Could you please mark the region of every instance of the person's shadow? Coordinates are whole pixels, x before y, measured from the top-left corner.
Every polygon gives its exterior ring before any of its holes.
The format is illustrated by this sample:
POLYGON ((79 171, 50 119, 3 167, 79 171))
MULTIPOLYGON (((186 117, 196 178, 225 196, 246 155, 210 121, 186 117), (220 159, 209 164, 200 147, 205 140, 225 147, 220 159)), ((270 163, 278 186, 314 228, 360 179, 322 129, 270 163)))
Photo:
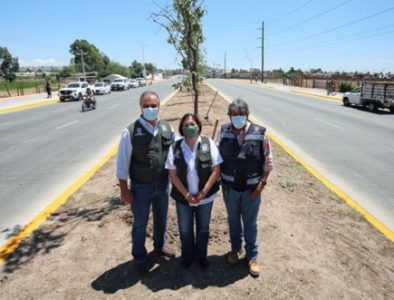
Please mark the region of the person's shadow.
POLYGON ((210 286, 224 287, 241 279, 248 276, 248 270, 245 263, 242 260, 237 266, 231 267, 227 264, 225 255, 219 256, 215 255, 207 257, 211 263, 211 266, 204 270, 200 268, 198 262, 195 262, 190 269, 183 269, 181 266, 181 258, 179 257, 170 260, 166 260, 157 257, 151 253, 149 255, 150 271, 144 276, 139 275, 135 267, 134 261, 125 262, 111 269, 106 271, 91 283, 92 288, 98 291, 112 294, 121 289, 126 289, 131 287, 139 281, 148 287, 151 291, 156 292, 165 289, 177 290, 185 286, 192 285, 194 288, 203 289, 210 286))

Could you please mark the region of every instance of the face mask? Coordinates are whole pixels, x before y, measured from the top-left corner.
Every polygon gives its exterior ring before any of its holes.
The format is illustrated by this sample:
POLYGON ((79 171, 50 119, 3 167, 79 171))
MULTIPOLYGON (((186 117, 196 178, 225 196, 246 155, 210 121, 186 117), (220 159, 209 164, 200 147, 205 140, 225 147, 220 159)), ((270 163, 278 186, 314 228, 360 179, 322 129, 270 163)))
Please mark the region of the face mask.
POLYGON ((183 128, 183 132, 186 138, 189 139, 195 138, 199 133, 199 129, 198 127, 194 125, 195 126, 184 126, 183 128))
POLYGON ((151 121, 156 120, 157 118, 158 113, 158 109, 157 108, 153 108, 149 107, 147 108, 143 108, 143 116, 146 120, 151 121))
POLYGON ((237 129, 241 129, 245 127, 247 123, 247 117, 245 116, 231 116, 231 121, 233 126, 237 129))

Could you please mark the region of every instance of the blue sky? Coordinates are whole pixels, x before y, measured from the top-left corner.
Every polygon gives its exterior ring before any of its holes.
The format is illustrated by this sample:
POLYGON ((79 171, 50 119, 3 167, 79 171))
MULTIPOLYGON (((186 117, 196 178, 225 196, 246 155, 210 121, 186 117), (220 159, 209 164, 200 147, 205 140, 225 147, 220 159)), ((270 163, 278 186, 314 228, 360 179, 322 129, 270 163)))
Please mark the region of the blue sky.
MULTIPOLYGON (((206 0, 204 4, 208 12, 203 20, 204 32, 206 40, 204 44, 206 63, 223 69, 225 52, 227 57, 227 69, 238 68, 261 67, 260 39, 261 33, 259 29, 265 21, 265 69, 281 68, 286 70, 292 67, 304 69, 317 68, 333 71, 353 71, 394 72, 394 0, 283 0, 279 1, 261 0, 206 0)), ((21 65, 64 65, 70 62, 69 45, 76 39, 86 39, 115 61, 128 65, 134 60, 142 61, 144 48, 145 62, 151 62, 162 68, 176 68, 178 60, 175 50, 166 41, 167 33, 149 18, 151 12, 159 10, 152 0, 131 0, 93 1, 59 0, 11 1, 1 0, 0 45, 8 48, 13 55, 19 58, 21 65)), ((167 3, 167 0, 157 0, 156 3, 167 3)))

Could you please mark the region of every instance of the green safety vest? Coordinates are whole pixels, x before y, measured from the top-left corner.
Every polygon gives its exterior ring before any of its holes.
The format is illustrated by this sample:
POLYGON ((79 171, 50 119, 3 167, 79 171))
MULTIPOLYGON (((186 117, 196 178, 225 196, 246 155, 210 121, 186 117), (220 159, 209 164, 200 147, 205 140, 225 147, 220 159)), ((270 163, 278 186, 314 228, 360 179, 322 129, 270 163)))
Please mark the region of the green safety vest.
POLYGON ((129 169, 130 179, 138 183, 158 183, 168 179, 168 172, 164 167, 167 157, 169 148, 172 143, 172 139, 171 128, 168 122, 164 121, 160 121, 158 128, 158 132, 156 136, 154 136, 143 127, 143 126, 138 120, 127 127, 130 135, 132 146, 133 147, 129 169))

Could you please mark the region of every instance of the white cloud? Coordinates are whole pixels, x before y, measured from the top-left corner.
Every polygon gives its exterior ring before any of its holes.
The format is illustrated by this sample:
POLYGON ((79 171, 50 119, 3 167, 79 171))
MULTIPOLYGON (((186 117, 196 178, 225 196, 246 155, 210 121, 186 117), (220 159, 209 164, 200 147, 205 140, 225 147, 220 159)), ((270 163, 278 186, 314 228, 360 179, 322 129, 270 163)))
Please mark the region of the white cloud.
POLYGON ((19 59, 19 62, 20 66, 26 67, 30 67, 49 66, 61 66, 66 65, 66 63, 62 61, 59 61, 53 58, 41 59, 43 58, 38 58, 31 60, 19 59))

